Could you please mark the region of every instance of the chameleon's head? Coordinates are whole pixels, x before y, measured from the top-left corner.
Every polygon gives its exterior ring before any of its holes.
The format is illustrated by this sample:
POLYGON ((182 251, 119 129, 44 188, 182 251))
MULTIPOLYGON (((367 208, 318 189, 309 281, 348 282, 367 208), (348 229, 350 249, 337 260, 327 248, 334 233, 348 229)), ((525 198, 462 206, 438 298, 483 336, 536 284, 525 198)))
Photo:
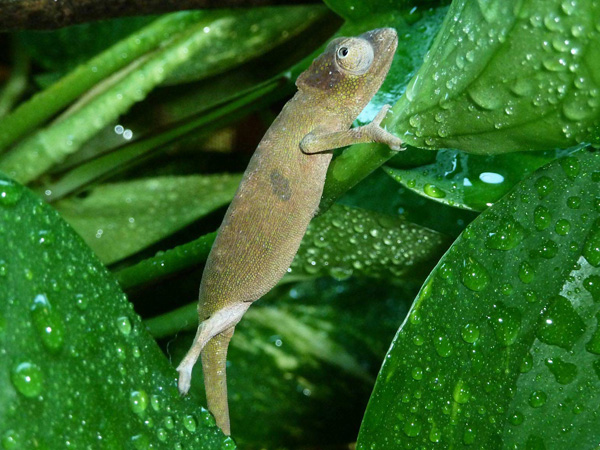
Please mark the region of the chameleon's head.
POLYGON ((333 102, 353 111, 347 111, 356 117, 380 87, 390 67, 398 42, 396 31, 392 28, 379 28, 364 33, 357 37, 343 37, 337 38, 330 42, 325 50, 297 80, 296 84, 300 90, 324 94, 323 98, 333 102))

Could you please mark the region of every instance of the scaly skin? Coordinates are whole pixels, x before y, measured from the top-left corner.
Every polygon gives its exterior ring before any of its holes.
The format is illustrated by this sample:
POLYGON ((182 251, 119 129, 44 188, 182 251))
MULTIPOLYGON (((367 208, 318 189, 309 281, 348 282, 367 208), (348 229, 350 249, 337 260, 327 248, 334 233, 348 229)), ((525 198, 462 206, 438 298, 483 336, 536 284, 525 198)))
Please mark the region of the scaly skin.
POLYGON ((264 136, 250 162, 235 196, 226 214, 206 264, 200 287, 198 312, 201 322, 194 343, 179 367, 179 390, 185 394, 189 389, 192 368, 201 352, 208 405, 218 424, 226 434, 230 434, 225 368, 227 348, 235 327, 251 303, 267 293, 285 274, 295 255, 309 223, 317 210, 322 193, 326 172, 332 156, 328 150, 354 142, 380 141, 399 149, 400 140, 378 127, 387 108, 369 125, 355 129, 349 129, 353 121, 380 87, 389 69, 397 44, 397 34, 392 28, 372 30, 356 38, 338 38, 331 42, 326 49, 297 80, 298 92, 286 105, 264 136))

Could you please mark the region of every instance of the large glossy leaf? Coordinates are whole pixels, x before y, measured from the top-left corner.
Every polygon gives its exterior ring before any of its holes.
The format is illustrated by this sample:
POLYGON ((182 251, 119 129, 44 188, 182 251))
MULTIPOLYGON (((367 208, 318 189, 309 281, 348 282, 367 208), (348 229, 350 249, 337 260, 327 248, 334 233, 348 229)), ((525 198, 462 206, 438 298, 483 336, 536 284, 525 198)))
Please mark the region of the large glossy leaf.
POLYGON ((82 199, 76 197, 57 202, 55 207, 82 237, 104 263, 109 264, 131 255, 168 236, 201 217, 231 201, 241 178, 240 174, 226 175, 206 175, 161 177, 101 185, 91 191, 89 195, 82 199))
POLYGON ((429 447, 462 448, 474 444, 481 448, 559 448, 588 449, 598 444, 600 424, 595 406, 600 398, 598 327, 600 267, 600 154, 585 149, 536 172, 503 199, 480 215, 465 231, 442 259, 423 286, 407 319, 398 333, 386 358, 368 407, 359 438, 359 448, 381 449, 429 447))
POLYGON ((484 210, 502 197, 517 183, 545 164, 580 148, 580 147, 542 152, 522 152, 488 156, 468 154, 455 150, 441 150, 436 153, 436 159, 434 163, 410 169, 401 169, 386 166, 385 171, 394 179, 407 188, 436 201, 456 207, 478 211, 484 210))
POLYGON ((115 448, 161 448, 165 445, 207 449, 234 448, 233 442, 221 434, 208 412, 178 395, 174 370, 147 332, 116 283, 81 240, 56 212, 24 189, 2 176, 0 182, 0 439, 4 449, 115 448))
POLYGON ((430 148, 456 148, 475 153, 489 154, 523 150, 544 150, 556 147, 568 147, 578 143, 597 139, 597 124, 600 117, 600 53, 600 33, 597 24, 600 19, 600 5, 593 1, 567 0, 455 0, 452 5, 443 26, 423 64, 407 88, 406 94, 394 107, 395 114, 390 126, 411 145, 430 148))

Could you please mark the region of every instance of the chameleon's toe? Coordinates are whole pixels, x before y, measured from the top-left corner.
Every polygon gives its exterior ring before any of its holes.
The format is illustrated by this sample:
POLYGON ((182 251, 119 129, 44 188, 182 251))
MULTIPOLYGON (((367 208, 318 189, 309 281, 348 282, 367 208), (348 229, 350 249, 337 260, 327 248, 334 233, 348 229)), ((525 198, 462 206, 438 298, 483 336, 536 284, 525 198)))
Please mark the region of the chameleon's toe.
POLYGON ((190 368, 180 366, 177 369, 179 374, 178 381, 178 389, 181 395, 187 395, 191 386, 191 378, 192 372, 190 368))

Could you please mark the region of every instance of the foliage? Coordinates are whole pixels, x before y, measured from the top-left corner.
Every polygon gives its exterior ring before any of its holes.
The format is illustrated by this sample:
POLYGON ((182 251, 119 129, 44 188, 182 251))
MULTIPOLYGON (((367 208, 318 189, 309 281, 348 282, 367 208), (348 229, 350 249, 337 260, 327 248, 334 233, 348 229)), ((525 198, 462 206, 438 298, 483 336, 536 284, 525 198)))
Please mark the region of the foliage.
POLYGON ((157 17, 122 19, 46 33, 24 32, 0 37, 11 42, 13 68, 1 94, 0 141, 0 207, 0 446, 7 449, 82 447, 173 448, 291 448, 357 443, 359 449, 428 448, 592 448, 600 438, 596 407, 600 385, 599 303, 600 263, 600 157, 593 149, 599 138, 600 84, 600 7, 597 2, 577 0, 401 0, 329 0, 322 5, 182 12, 157 17), (383 87, 356 121, 366 124, 385 103, 394 105, 383 125, 406 141, 408 149, 399 155, 380 145, 360 144, 337 152, 329 170, 319 216, 312 222, 288 276, 246 315, 232 340, 229 373, 233 439, 224 438, 205 409, 201 373, 197 370, 189 399, 177 396, 174 367, 187 349, 197 323, 195 300, 201 272, 216 230, 252 150, 293 89, 294 80, 334 35, 353 35, 381 26, 393 26, 399 33, 398 51, 383 87))

